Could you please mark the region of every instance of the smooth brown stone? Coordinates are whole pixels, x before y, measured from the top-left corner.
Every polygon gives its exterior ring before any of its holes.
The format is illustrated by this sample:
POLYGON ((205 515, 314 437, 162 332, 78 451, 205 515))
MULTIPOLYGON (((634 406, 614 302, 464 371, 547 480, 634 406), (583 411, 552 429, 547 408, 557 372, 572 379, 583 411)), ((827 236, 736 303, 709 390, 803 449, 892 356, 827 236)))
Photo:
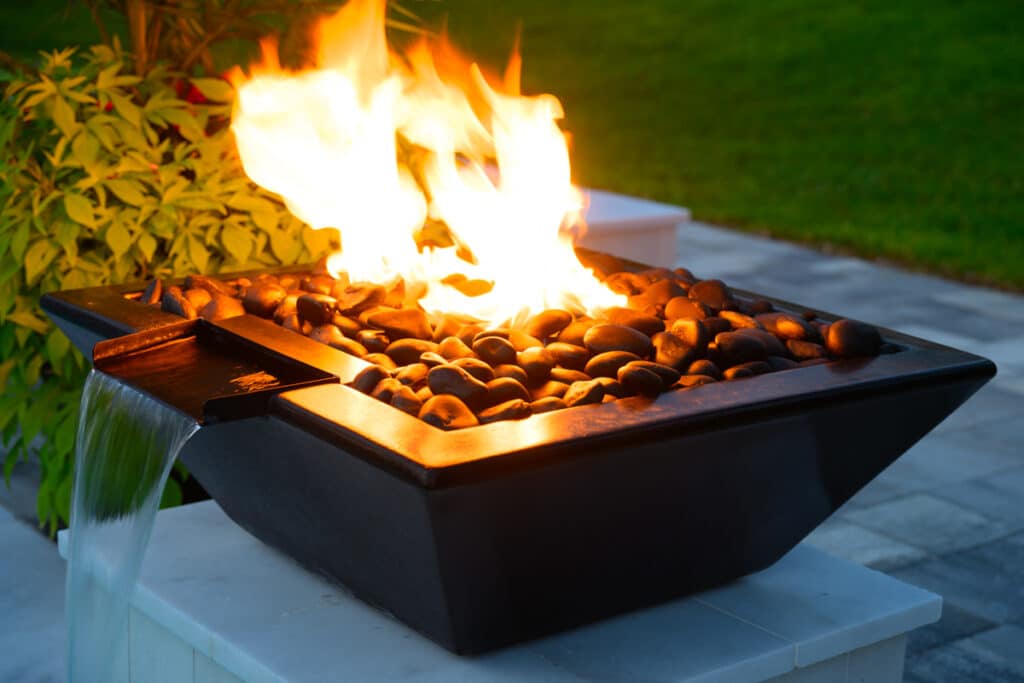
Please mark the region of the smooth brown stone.
POLYGON ((606 377, 598 377, 594 379, 601 384, 605 391, 606 396, 610 395, 616 398, 625 398, 630 396, 631 394, 616 378, 606 377))
POLYGON ((633 309, 620 307, 612 307, 604 311, 605 318, 611 323, 632 328, 646 335, 651 336, 665 329, 665 321, 656 316, 640 313, 633 309))
POLYGON ((638 310, 642 310, 650 306, 664 310, 665 305, 673 298, 687 295, 688 290, 673 279, 665 278, 656 281, 649 285, 644 291, 629 298, 629 306, 638 310))
POLYGON ((445 394, 432 396, 424 403, 419 413, 419 418, 427 423, 445 430, 464 428, 478 425, 479 423, 476 417, 472 412, 461 400, 454 396, 445 394))
POLYGON ((762 329, 750 328, 742 328, 735 331, 738 333, 747 335, 755 338, 761 341, 765 346, 767 354, 785 357, 790 354, 784 343, 776 336, 770 332, 762 329))
POLYGON ((603 385, 599 382, 595 380, 581 382, 575 382, 570 386, 562 397, 568 407, 591 404, 600 403, 605 395, 605 391, 603 385))
POLYGON ((453 360, 461 358, 475 358, 476 356, 472 349, 468 346, 457 336, 451 336, 446 338, 438 344, 438 353, 448 360, 453 360))
POLYGON ((743 365, 738 365, 726 369, 723 375, 725 380, 734 380, 753 376, 756 374, 750 368, 743 365))
POLYGON ((818 312, 811 310, 806 310, 801 313, 802 319, 809 322, 815 320, 818 316, 818 312))
POLYGON ((470 323, 472 324, 465 324, 461 326, 456 336, 468 347, 471 347, 474 342, 477 335, 485 330, 481 325, 470 323))
POLYGON ((207 290, 210 294, 219 293, 229 296, 234 296, 237 292, 237 288, 228 285, 218 280, 202 275, 195 274, 186 276, 183 287, 184 290, 199 288, 207 290))
POLYGON ((343 290, 337 298, 337 307, 340 312, 351 315, 357 314, 369 308, 382 304, 386 295, 385 289, 381 286, 367 283, 356 283, 350 285, 343 290))
POLYGON ((662 378, 656 373, 648 369, 634 365, 628 364, 619 369, 617 376, 618 381, 629 393, 647 396, 658 396, 665 388, 662 378))
POLYGON ((280 303, 287 295, 285 290, 275 284, 265 283, 248 287, 243 298, 243 305, 248 312, 264 318, 271 317, 280 303))
POLYGON ((592 319, 580 319, 573 322, 564 329, 558 334, 557 341, 570 344, 577 346, 585 346, 583 340, 586 332, 597 323, 592 319))
POLYGON ((396 408, 406 413, 417 417, 421 409, 423 401, 421 401, 413 390, 408 386, 403 385, 400 389, 396 390, 391 400, 391 405, 396 408))
POLYGON ((584 372, 594 378, 601 377, 616 377, 619 368, 632 361, 640 360, 640 356, 624 351, 610 351, 595 355, 585 366, 584 372))
POLYGON ((390 371, 395 371, 398 367, 394 360, 384 353, 370 353, 362 357, 363 360, 385 368, 390 371))
POLYGON ((334 348, 345 352, 360 358, 362 358, 368 355, 368 351, 364 346, 353 340, 346 337, 342 337, 329 344, 334 348))
POLYGON ((178 291, 169 289, 163 293, 161 300, 161 310, 165 312, 174 314, 190 320, 196 318, 197 314, 193 305, 178 291))
MULTIPOLYGON (((674 368, 655 362, 641 360, 628 362, 623 368, 638 367, 652 372, 658 375, 662 382, 663 389, 667 389, 679 380, 681 373, 674 368)), ((618 371, 621 373, 622 368, 618 371)))
POLYGON ((339 313, 334 313, 331 317, 331 323, 339 328, 345 336, 352 338, 356 338, 359 333, 362 329, 360 323, 339 313))
POLYGON ((701 386, 705 384, 709 384, 718 381, 714 377, 706 375, 694 374, 681 376, 676 386, 683 388, 692 388, 697 386, 701 386))
POLYGON ((473 376, 463 368, 450 364, 431 368, 427 376, 427 383, 434 395, 449 394, 458 397, 462 402, 471 407, 478 407, 484 404, 487 398, 487 388, 485 384, 473 376))
POLYGON ((566 368, 556 367, 551 369, 550 374, 550 379, 569 384, 579 381, 588 381, 594 379, 584 372, 566 368))
POLYGON ((326 294, 310 294, 299 295, 296 305, 298 314, 300 318, 309 322, 315 326, 324 324, 330 322, 334 313, 335 299, 326 294))
POLYGON ((359 372, 351 382, 352 387, 364 393, 369 393, 383 380, 390 377, 389 369, 378 365, 371 365, 359 372))
POLYGON ((717 346, 717 356, 722 361, 720 365, 729 367, 756 360, 763 360, 767 354, 767 350, 763 342, 754 336, 737 332, 722 332, 715 337, 715 342, 717 346))
POLYGON ((387 287, 384 299, 382 303, 387 306, 395 308, 401 308, 405 302, 406 296, 406 288, 404 279, 399 278, 396 282, 387 287))
POLYGON ((734 330, 749 328, 758 329, 763 329, 761 323, 753 317, 739 312, 722 310, 719 314, 720 317, 728 321, 734 330))
POLYGON ((365 309, 357 313, 350 314, 355 315, 361 327, 370 327, 369 318, 378 313, 395 311, 395 309, 381 305, 377 305, 365 309))
POLYGON ((389 377, 382 380, 371 390, 370 395, 379 400, 386 403, 390 403, 396 391, 398 391, 403 388, 407 388, 394 378, 389 377))
POLYGON ((336 343, 345 338, 338 328, 331 324, 325 324, 313 328, 308 336, 315 341, 332 346, 336 343))
POLYGON ((514 399, 520 399, 524 401, 531 400, 530 394, 524 385, 514 379, 505 377, 506 378, 496 378, 485 384, 488 394, 486 401, 486 405, 494 405, 514 399))
POLYGON ((247 314, 243 305, 238 299, 225 294, 217 293, 212 295, 211 300, 201 309, 200 316, 205 319, 213 321, 226 319, 241 316, 247 314))
POLYGON ((566 392, 570 385, 565 383, 553 381, 549 381, 531 390, 531 397, 535 400, 553 396, 561 398, 566 392))
POLYGON ((349 286, 351 284, 349 279, 347 273, 340 273, 338 278, 334 280, 331 289, 328 293, 336 299, 341 297, 349 286))
POLYGON ((703 353, 712 337, 704 321, 693 319, 682 318, 673 321, 669 328, 669 332, 681 340, 687 345, 695 349, 697 354, 703 353))
POLYGON ((507 340, 509 335, 510 330, 507 328, 488 328, 482 330, 475 335, 470 346, 480 340, 487 338, 498 338, 507 340))
POLYGON ((772 372, 772 366, 766 361, 752 361, 732 367, 741 367, 749 369, 754 375, 766 374, 772 372))
POLYGON ((555 364, 554 357, 544 347, 537 347, 528 349, 517 354, 516 362, 526 373, 530 381, 535 383, 545 380, 549 375, 555 364))
POLYGON ((397 365, 407 365, 418 361, 421 355, 426 352, 436 352, 438 345, 430 341, 410 338, 395 341, 390 344, 384 352, 394 360, 397 365))
POLYGON ((433 341, 440 343, 447 339, 455 336, 464 323, 453 316, 447 315, 441 315, 435 322, 433 326, 433 341))
POLYGON ((163 293, 163 282, 159 279, 154 279, 149 281, 139 300, 141 303, 149 305, 159 304, 163 293))
POLYGON ((614 292, 631 296, 643 291, 649 285, 649 281, 644 277, 631 272, 626 271, 611 274, 604 280, 604 284, 614 292))
POLYGON ((289 273, 284 273, 277 275, 277 284, 287 291, 297 287, 299 279, 296 275, 289 273))
POLYGON ((768 313, 774 311, 774 305, 769 301, 760 299, 750 302, 749 309, 751 315, 758 315, 768 313))
POLYGON ((557 365, 572 369, 583 370, 590 357, 590 353, 586 348, 562 342, 552 342, 545 347, 548 352, 552 357, 557 365))
POLYGON ((731 308, 735 303, 730 289, 723 281, 716 279, 700 281, 691 285, 687 293, 690 299, 701 302, 714 309, 719 310, 731 308))
POLYGON ((518 365, 508 364, 497 365, 493 370, 495 378, 511 378, 523 385, 526 386, 529 380, 526 371, 518 365))
POLYGON ((493 366, 503 364, 511 364, 516 362, 517 352, 511 343, 506 339, 494 336, 481 338, 474 342, 472 347, 474 352, 481 360, 493 366))
POLYGON ((586 333, 584 341, 588 349, 595 354, 599 354, 611 351, 622 351, 632 353, 641 357, 646 357, 654 350, 650 337, 632 328, 619 325, 600 324, 594 326, 586 333))
POLYGON ((494 370, 490 365, 479 359, 473 358, 455 359, 450 364, 463 369, 475 378, 484 383, 491 381, 494 377, 494 370))
POLYGON ((427 366, 428 368, 446 364, 449 361, 436 352, 428 351, 421 354, 419 358, 419 362, 427 366))
POLYGON ((657 363, 682 371, 699 355, 700 350, 671 333, 667 332, 659 332, 651 339, 655 349, 654 357, 657 363))
POLYGON ((290 294, 285 296, 275 309, 273 315, 274 321, 281 325, 287 316, 297 315, 297 303, 298 295, 290 294))
POLYGON ((714 316, 713 312, 707 305, 697 301, 694 301, 685 296, 680 296, 672 299, 665 305, 664 313, 666 319, 673 320, 683 318, 701 320, 714 316))
POLYGON ((413 308, 409 309, 391 309, 380 311, 368 316, 367 321, 371 326, 383 329, 391 340, 397 340, 407 338, 413 338, 425 340, 432 340, 432 331, 425 312, 419 309, 413 308))
POLYGON ((334 279, 327 275, 315 275, 300 279, 300 288, 308 292, 318 294, 330 295, 335 284, 334 279))
POLYGON ((531 410, 529 402, 519 398, 515 398, 483 410, 479 412, 477 416, 481 424, 486 424, 499 421, 508 420, 514 420, 526 418, 531 414, 531 410))
POLYGON ((719 333, 732 331, 732 325, 726 320, 717 316, 715 317, 711 317, 701 321, 705 328, 708 332, 710 339, 714 339, 719 333))
POLYGON ((433 392, 428 388, 430 387, 425 385, 419 389, 415 393, 416 396, 423 404, 433 396, 433 392))
POLYGON ((532 414, 539 414, 563 409, 568 407, 563 399, 556 396, 548 396, 531 402, 530 406, 532 414))
POLYGON ((403 367, 396 372, 394 377, 404 385, 417 389, 426 382, 428 373, 430 368, 425 363, 417 362, 403 367))
MULTIPOLYGON (((384 352, 391 341, 382 331, 376 330, 359 330, 355 335, 355 340, 366 348, 367 351, 375 353, 384 352)), ((335 316, 332 321, 337 318, 342 316, 335 316)))
POLYGON ((702 359, 694 362, 687 368, 685 375, 698 375, 709 376, 719 381, 723 376, 719 367, 711 361, 706 359, 702 359))
POLYGON ((842 319, 834 322, 829 326, 828 333, 825 339, 828 351, 835 356, 842 358, 877 355, 882 344, 882 337, 876 328, 865 323, 849 319, 842 319))
POLYGON ((292 314, 285 317, 280 323, 281 326, 288 330, 302 334, 304 333, 304 326, 309 324, 299 319, 298 314, 292 314))
POLYGON ((182 294, 192 305, 197 311, 200 311, 212 300, 212 296, 209 291, 199 288, 193 288, 182 291, 182 294))
POLYGON ((799 362, 799 366, 810 366, 827 364, 831 361, 826 358, 811 358, 813 359, 804 360, 799 362))
POLYGON ((792 369, 800 366, 798 363, 792 359, 775 355, 769 355, 765 361, 770 367, 772 372, 792 369))
POLYGON ((818 336, 812 326, 806 321, 796 316, 784 313, 777 312, 762 314, 757 317, 766 330, 785 340, 809 340, 818 336))
POLYGON ((796 360, 801 361, 819 358, 827 358, 827 353, 825 348, 821 345, 816 343, 805 341, 791 339, 786 342, 786 346, 788 350, 796 360))
POLYGON ((508 340, 516 350, 520 352, 530 348, 543 347, 543 342, 536 338, 520 330, 515 329, 511 329, 508 336, 508 340))
POLYGON ((529 318, 522 329, 525 333, 537 339, 544 340, 559 333, 573 321, 573 315, 567 311, 559 309, 547 309, 529 318))

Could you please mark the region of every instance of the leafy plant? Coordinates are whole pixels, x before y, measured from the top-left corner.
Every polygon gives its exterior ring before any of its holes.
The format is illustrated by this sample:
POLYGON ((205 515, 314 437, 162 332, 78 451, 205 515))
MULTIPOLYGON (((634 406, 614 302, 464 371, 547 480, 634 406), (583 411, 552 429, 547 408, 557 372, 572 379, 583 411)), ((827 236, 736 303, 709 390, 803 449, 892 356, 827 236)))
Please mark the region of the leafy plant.
MULTIPOLYGON (((39 297, 47 291, 94 286, 144 278, 266 267, 312 259, 327 250, 330 235, 309 229, 285 210, 278 199, 249 182, 241 168, 228 125, 233 89, 218 78, 189 78, 158 65, 134 74, 130 57, 113 41, 80 53, 71 48, 46 55, 37 74, 5 77, 7 88, 0 106, 0 384, 0 440, 9 451, 4 465, 7 480, 17 460, 37 452, 43 474, 36 507, 40 522, 52 533, 68 518, 79 398, 88 363, 39 310, 39 297)), ((168 488, 166 503, 180 498, 180 489, 168 488)))

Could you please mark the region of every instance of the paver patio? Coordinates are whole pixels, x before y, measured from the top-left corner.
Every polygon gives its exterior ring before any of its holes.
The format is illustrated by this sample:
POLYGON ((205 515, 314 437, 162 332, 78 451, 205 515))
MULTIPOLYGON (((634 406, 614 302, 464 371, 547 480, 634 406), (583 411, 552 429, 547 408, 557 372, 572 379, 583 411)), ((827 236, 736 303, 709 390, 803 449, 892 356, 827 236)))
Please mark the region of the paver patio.
MULTIPOLYGON (((852 258, 827 255, 802 247, 694 222, 679 230, 679 262, 702 277, 719 277, 736 286, 864 320, 989 357, 999 365, 999 376, 813 533, 809 540, 828 552, 867 565, 943 595, 946 604, 941 622, 910 634, 906 681, 1016 681, 1024 678, 1024 297, 916 274, 852 258)), ((63 565, 54 546, 0 509, 0 615, 0 680, 59 681, 62 675, 63 565)), ((14 482, 23 491, 31 468, 20 468, 22 480, 14 482)), ((11 504, 11 493, 0 487, 0 504, 11 504)))

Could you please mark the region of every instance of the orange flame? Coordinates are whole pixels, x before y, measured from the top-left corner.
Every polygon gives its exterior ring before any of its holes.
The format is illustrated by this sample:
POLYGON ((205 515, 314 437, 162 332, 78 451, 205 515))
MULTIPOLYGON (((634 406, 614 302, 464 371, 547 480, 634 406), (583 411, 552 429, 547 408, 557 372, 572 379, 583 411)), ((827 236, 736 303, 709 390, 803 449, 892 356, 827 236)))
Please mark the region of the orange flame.
POLYGON ((332 273, 347 272, 351 280, 386 283, 397 277, 426 286, 420 304, 428 313, 459 312, 499 325, 548 307, 585 312, 623 304, 623 298, 604 287, 576 258, 569 229, 581 219, 582 195, 571 183, 566 137, 556 122, 564 116, 560 102, 551 95, 528 97, 519 95, 520 58, 516 49, 500 89, 491 85, 478 66, 461 58, 445 39, 418 42, 402 55, 389 49, 385 35, 385 0, 352 0, 335 15, 319 23, 316 66, 292 73, 279 67, 275 45, 265 42, 263 62, 253 67, 250 77, 235 74, 238 97, 232 126, 245 171, 257 183, 282 196, 291 211, 314 228, 337 228, 341 235, 343 249, 327 261, 332 273), (445 226, 458 245, 418 249, 416 237, 426 224, 445 226), (494 283, 488 292, 471 297, 448 285, 453 275, 494 283))

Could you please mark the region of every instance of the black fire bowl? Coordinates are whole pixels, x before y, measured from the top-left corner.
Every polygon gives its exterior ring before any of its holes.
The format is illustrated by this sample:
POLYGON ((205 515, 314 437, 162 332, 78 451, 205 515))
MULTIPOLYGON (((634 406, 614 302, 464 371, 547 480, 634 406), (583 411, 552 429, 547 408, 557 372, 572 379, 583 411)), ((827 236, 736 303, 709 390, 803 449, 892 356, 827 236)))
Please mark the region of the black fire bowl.
MULTIPOLYGON (((141 285, 60 292, 44 297, 44 307, 85 353, 98 341, 138 333, 97 347, 96 366, 147 391, 205 423, 180 457, 235 522, 313 570, 325 574, 448 649, 461 654, 479 653, 707 589, 771 565, 991 378, 996 366, 983 358, 882 329, 882 336, 905 350, 868 359, 843 360, 662 394, 653 400, 638 397, 447 432, 345 386, 367 363, 254 316, 190 323, 133 300, 141 285), (262 386, 256 401, 216 365, 235 362, 234 348, 246 349, 235 375, 261 368, 281 381, 262 386), (188 372, 192 358, 211 372, 188 372)), ((601 255, 582 254, 586 260, 612 262, 618 270, 643 268, 601 255)), ((802 309, 774 300, 781 310, 802 309)))

